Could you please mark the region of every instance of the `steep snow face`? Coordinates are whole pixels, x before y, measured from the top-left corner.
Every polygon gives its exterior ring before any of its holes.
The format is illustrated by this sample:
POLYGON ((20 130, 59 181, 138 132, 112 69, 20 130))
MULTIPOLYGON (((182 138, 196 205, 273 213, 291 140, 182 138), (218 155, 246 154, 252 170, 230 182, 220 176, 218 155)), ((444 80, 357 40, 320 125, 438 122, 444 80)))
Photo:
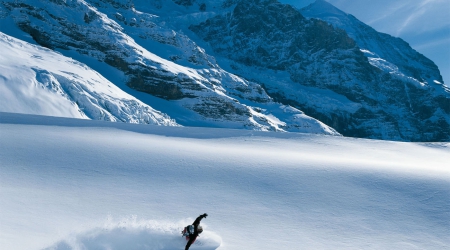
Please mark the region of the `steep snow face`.
POLYGON ((166 115, 141 102, 132 96, 124 92, 93 70, 81 63, 45 48, 27 43, 4 34, 0 32, 0 46, 2 50, 0 57, 0 111, 68 117, 132 123, 141 123, 173 126, 177 126, 176 122, 166 115))
MULTIPOLYGON (((439 84, 441 79, 434 69, 428 65, 429 60, 423 60, 424 66, 413 67, 408 71, 401 71, 409 67, 400 65, 393 67, 393 62, 375 56, 368 58, 366 54, 374 52, 361 49, 343 30, 335 28, 321 20, 304 18, 298 10, 275 1, 238 1, 234 8, 209 19, 197 25, 193 25, 189 27, 217 53, 233 61, 230 67, 235 74, 253 79, 257 79, 276 100, 293 105, 310 115, 330 125, 346 136, 419 141, 450 140, 450 90, 439 84), (409 72, 415 72, 422 68, 428 69, 423 77, 416 78, 408 76, 409 72), (271 81, 272 75, 278 71, 286 72, 288 76, 271 81), (311 92, 318 97, 315 101, 305 97, 304 90, 311 92), (325 89, 334 94, 320 95, 326 93, 325 89), (258 71, 258 67, 266 69, 258 71), (343 106, 339 103, 351 104, 343 106), (322 99, 327 102, 316 101, 322 99)), ((395 50, 395 44, 390 47, 395 50)), ((416 61, 415 65, 423 62, 416 61)))
MULTIPOLYGON (((317 18, 327 22, 338 28, 345 30, 350 37, 353 38, 361 49, 370 51, 372 54, 368 55, 369 58, 378 61, 381 59, 396 65, 398 68, 394 70, 388 69, 389 73, 401 74, 415 79, 419 82, 425 82, 431 85, 436 81, 442 83, 443 81, 438 68, 432 61, 410 47, 408 43, 399 38, 396 38, 384 33, 380 33, 357 19, 353 16, 343 12, 324 0, 317 0, 312 4, 300 10, 305 17, 313 18, 317 18)), ((378 64, 372 64, 378 67, 378 64)), ((382 70, 386 69, 380 66, 382 70)))
MULTIPOLYGON (((275 103, 267 94, 261 86, 226 72, 217 65, 214 57, 207 55, 203 49, 198 46, 185 35, 176 32, 159 20, 158 16, 136 10, 129 1, 43 1, 36 3, 25 0, 21 1, 2 1, 4 20, 10 19, 23 31, 29 33, 37 43, 75 57, 95 67, 100 64, 110 66, 125 77, 110 79, 116 84, 131 93, 133 89, 160 98, 157 102, 173 118, 181 121, 182 125, 216 126, 260 130, 291 131, 340 135, 336 131, 317 120, 307 116, 299 110, 285 105, 275 103), (56 32, 61 35, 53 36, 56 32), (96 62, 86 58, 93 58, 96 62), (127 86, 121 83, 125 81, 127 86)), ((143 101, 149 100, 144 96, 143 101)))

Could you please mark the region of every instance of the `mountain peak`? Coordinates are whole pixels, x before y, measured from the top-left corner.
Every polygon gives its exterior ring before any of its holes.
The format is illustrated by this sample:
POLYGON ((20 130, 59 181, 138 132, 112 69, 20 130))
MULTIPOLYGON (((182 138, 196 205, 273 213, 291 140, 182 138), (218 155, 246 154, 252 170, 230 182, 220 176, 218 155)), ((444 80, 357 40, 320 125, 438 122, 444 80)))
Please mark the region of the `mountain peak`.
POLYGON ((327 15, 332 14, 341 16, 342 15, 347 15, 347 14, 325 0, 316 0, 315 2, 301 9, 302 14, 303 13, 307 13, 309 15, 307 16, 319 17, 324 14, 327 13, 327 15))
MULTIPOLYGON (((401 39, 390 36, 390 35, 378 32, 376 30, 362 22, 355 17, 340 10, 324 0, 316 0, 315 2, 300 10, 303 16, 307 18, 314 18, 322 20, 336 27, 345 31, 358 45, 364 51, 368 51, 371 53, 370 58, 379 58, 383 60, 372 61, 376 67, 386 69, 391 67, 380 67, 379 62, 387 63, 396 65, 396 72, 410 78, 417 82, 426 82, 434 86, 434 81, 442 82, 442 78, 436 65, 430 60, 410 47, 410 45, 401 39)), ((387 71, 392 73, 391 69, 387 71)))

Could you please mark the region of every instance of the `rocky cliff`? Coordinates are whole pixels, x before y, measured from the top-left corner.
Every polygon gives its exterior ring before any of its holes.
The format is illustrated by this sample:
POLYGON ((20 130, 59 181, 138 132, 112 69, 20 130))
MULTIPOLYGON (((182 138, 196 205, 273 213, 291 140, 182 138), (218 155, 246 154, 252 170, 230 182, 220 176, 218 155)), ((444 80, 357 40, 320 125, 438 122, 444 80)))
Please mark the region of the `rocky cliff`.
MULTIPOLYGON (((252 0, 250 1, 239 1, 231 11, 215 16, 190 28, 217 53, 236 62, 235 73, 251 79, 255 76, 248 72, 248 68, 265 68, 260 72, 266 77, 259 77, 259 81, 269 94, 279 101, 290 104, 333 127, 344 135, 348 136, 415 141, 449 140, 450 132, 449 106, 450 102, 449 90, 441 84, 442 80, 435 65, 412 49, 399 39, 391 39, 390 46, 377 50, 387 55, 392 47, 392 54, 383 61, 370 56, 372 52, 358 39, 349 37, 346 31, 316 18, 306 18, 296 9, 273 0, 252 0), (278 71, 286 72, 290 78, 282 84, 277 81, 266 81, 278 71), (389 66, 398 68, 396 74, 385 69, 389 66)), ((378 41, 383 40, 383 36, 374 31, 365 36, 365 44, 374 44, 378 41)), ((359 26, 353 28, 362 34, 366 28, 359 26)))

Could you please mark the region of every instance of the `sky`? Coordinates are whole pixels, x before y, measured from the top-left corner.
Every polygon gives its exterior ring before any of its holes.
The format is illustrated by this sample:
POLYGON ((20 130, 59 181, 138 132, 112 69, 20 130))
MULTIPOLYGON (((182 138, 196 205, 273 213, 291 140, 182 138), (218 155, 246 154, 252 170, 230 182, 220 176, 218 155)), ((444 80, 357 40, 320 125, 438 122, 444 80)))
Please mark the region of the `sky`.
MULTIPOLYGON (((379 0, 375 1, 371 0, 326 0, 338 8, 345 12, 353 15, 360 20, 376 29, 377 31, 389 34, 401 38, 407 42, 416 50, 435 62, 438 66, 442 76, 446 85, 450 87, 450 0, 379 0)), ((279 0, 282 2, 291 4, 299 8, 305 7, 315 0, 279 0)))

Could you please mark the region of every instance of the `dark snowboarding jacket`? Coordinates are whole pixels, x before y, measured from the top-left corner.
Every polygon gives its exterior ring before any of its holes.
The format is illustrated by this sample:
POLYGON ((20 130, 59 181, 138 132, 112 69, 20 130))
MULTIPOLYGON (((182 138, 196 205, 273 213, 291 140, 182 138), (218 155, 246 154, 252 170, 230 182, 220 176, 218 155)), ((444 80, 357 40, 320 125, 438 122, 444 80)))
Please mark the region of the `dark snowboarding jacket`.
POLYGON ((198 227, 200 223, 201 220, 206 217, 205 215, 201 215, 196 218, 192 225, 194 226, 194 233, 189 235, 189 240, 186 245, 185 250, 188 250, 189 248, 196 239, 199 234, 198 231, 198 227))

